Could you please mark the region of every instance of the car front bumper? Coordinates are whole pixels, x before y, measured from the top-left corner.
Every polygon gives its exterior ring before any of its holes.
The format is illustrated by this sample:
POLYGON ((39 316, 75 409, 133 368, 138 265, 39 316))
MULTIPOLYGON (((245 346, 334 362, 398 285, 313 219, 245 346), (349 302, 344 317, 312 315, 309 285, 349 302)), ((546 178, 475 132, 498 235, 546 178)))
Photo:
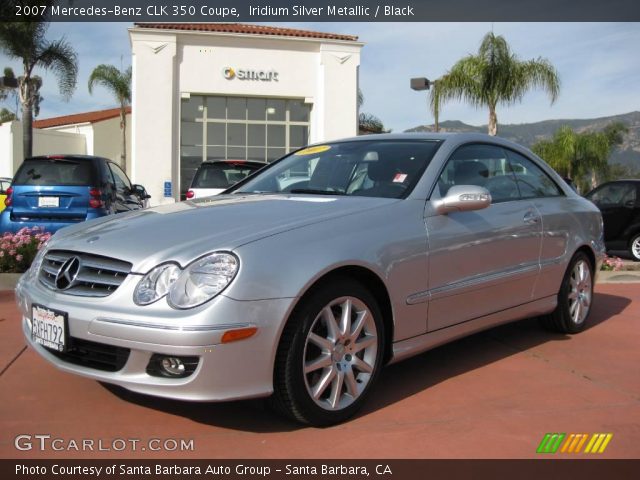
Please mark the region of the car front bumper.
POLYGON ((273 392, 273 366, 280 332, 294 299, 275 299, 252 301, 239 301, 220 295, 202 307, 190 310, 172 310, 163 298, 164 305, 136 306, 131 299, 131 293, 140 276, 131 274, 115 292, 107 297, 98 299, 60 294, 45 287, 29 272, 22 277, 16 288, 16 299, 22 315, 22 327, 27 343, 45 359, 63 371, 117 385, 135 392, 173 399, 197 401, 222 401, 267 396, 273 392), (51 309, 67 312, 70 337, 115 347, 130 349, 128 359, 120 370, 111 372, 74 364, 60 358, 48 349, 34 342, 31 337, 31 313, 33 304, 39 304, 51 309), (194 356, 199 358, 198 366, 190 376, 182 378, 168 378, 149 375, 147 368, 153 354, 172 356, 194 356), (221 343, 222 336, 226 331, 247 326, 257 327, 257 333, 250 338, 230 343, 221 343))

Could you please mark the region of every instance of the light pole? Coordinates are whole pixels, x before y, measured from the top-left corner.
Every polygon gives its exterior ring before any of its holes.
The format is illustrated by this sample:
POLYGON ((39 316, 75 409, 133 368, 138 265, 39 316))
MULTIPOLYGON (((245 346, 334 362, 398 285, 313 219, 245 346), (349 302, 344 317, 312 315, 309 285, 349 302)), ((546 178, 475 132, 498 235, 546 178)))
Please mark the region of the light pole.
MULTIPOLYGON (((433 85, 434 89, 436 81, 431 81, 424 77, 410 78, 410 86, 412 90, 419 91, 424 91, 429 90, 433 85)), ((434 122, 435 132, 439 132, 439 104, 436 98, 434 109, 434 122)))

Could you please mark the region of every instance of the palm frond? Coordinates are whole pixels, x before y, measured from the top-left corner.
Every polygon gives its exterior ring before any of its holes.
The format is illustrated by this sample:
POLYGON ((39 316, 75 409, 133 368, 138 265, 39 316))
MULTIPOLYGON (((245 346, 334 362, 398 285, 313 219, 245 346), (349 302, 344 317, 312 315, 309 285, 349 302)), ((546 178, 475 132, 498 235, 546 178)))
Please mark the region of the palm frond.
POLYGON ((58 80, 58 85, 61 95, 66 99, 70 98, 76 87, 78 70, 77 55, 75 51, 69 43, 64 38, 45 43, 37 58, 37 62, 39 66, 54 73, 58 80))

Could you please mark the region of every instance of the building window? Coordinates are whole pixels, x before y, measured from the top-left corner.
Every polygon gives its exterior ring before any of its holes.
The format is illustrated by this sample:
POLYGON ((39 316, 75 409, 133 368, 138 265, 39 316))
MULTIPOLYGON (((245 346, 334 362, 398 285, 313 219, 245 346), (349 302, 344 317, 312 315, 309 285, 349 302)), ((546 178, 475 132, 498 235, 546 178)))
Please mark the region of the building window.
POLYGON ((182 99, 181 104, 180 165, 181 195, 185 194, 200 163, 206 160, 228 159, 233 160, 250 160, 271 162, 291 151, 306 145, 309 138, 310 106, 300 99, 281 99, 191 95, 189 99, 182 99))

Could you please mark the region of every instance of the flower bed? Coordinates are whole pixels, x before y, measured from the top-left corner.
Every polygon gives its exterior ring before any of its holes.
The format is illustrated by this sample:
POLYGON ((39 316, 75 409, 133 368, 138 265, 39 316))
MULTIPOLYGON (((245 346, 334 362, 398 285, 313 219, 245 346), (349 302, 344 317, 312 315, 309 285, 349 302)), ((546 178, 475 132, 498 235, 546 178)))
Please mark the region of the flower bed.
POLYGON ((46 232, 40 227, 27 228, 25 227, 14 234, 7 232, 0 237, 0 273, 21 273, 27 270, 38 252, 50 238, 51 234, 46 232))
POLYGON ((601 267, 601 270, 606 271, 619 271, 623 269, 624 265, 623 260, 618 257, 611 257, 606 254, 601 267))

